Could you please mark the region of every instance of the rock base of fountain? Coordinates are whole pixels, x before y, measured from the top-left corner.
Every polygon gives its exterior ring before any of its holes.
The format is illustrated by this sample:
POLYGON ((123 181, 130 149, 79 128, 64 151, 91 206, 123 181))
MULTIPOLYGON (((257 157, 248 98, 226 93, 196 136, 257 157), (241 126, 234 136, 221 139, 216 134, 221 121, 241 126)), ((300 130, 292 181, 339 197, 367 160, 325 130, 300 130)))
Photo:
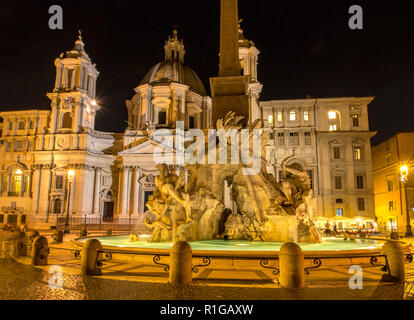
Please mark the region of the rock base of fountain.
MULTIPOLYGON (((259 157, 262 165, 257 174, 251 175, 246 174, 246 166, 242 164, 199 164, 208 163, 207 159, 191 165, 187 165, 182 169, 164 164, 158 166, 160 173, 155 179, 156 190, 146 204, 150 210, 145 215, 144 224, 152 230, 152 234, 148 241, 152 242, 185 241, 194 241, 220 239, 238 240, 289 242, 320 242, 320 237, 312 220, 312 192, 310 178, 305 171, 286 165, 286 161, 294 155, 285 159, 282 164, 283 182, 279 183, 265 171, 265 152, 269 134, 263 131, 261 138, 261 153, 259 157), (225 207, 225 193, 230 190, 227 197, 234 204, 237 211, 233 212, 225 207)), ((226 118, 217 121, 217 130, 241 130, 241 117, 235 117, 235 113, 229 113, 226 118)), ((257 120, 249 129, 250 134, 241 144, 250 146, 254 136, 263 124, 257 120)), ((232 139, 226 137, 229 151, 227 159, 231 159, 232 139)), ((217 143, 216 150, 217 159, 222 151, 217 143)), ((205 139, 206 146, 210 143, 207 135, 205 139)), ((254 148, 251 152, 254 156, 254 148)))

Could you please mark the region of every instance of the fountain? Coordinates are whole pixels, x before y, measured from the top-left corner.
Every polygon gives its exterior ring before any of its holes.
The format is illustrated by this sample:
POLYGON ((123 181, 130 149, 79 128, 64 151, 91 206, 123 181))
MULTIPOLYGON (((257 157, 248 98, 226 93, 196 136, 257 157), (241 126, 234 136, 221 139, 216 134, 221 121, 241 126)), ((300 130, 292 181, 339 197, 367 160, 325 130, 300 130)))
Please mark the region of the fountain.
MULTIPOLYGON (((199 252, 217 255, 239 255, 244 253, 252 255, 274 253, 286 242, 298 242, 305 252, 322 254, 355 253, 380 253, 382 243, 376 240, 364 239, 346 241, 342 238, 326 238, 322 239, 313 221, 312 210, 312 191, 308 174, 300 169, 286 165, 287 160, 294 156, 294 153, 282 162, 283 182, 279 184, 273 176, 265 172, 264 152, 268 139, 268 134, 261 130, 261 153, 256 155, 262 165, 256 174, 244 174, 249 167, 242 163, 212 164, 199 160, 193 164, 188 164, 177 173, 177 167, 165 164, 157 165, 160 173, 155 179, 156 189, 146 205, 149 209, 144 216, 145 225, 151 230, 150 234, 141 235, 137 232, 132 232, 130 236, 98 237, 104 246, 125 250, 132 249, 138 252, 167 252, 175 241, 180 240, 189 242, 194 252, 199 252), (234 212, 225 206, 225 192, 229 192, 230 198, 237 208, 234 212)), ((237 117, 230 111, 225 118, 217 121, 217 130, 236 131, 242 130, 242 117, 237 117)), ((256 131, 262 128, 262 121, 255 121, 248 129, 249 135, 244 137, 248 142, 248 152, 252 154, 251 142, 256 131)), ((227 155, 231 157, 231 137, 225 137, 227 155)), ((214 150, 216 157, 221 151, 220 142, 215 141, 214 150)), ((211 143, 211 139, 205 134, 205 145, 211 143)), ((154 139, 153 134, 148 134, 148 139, 154 139)))

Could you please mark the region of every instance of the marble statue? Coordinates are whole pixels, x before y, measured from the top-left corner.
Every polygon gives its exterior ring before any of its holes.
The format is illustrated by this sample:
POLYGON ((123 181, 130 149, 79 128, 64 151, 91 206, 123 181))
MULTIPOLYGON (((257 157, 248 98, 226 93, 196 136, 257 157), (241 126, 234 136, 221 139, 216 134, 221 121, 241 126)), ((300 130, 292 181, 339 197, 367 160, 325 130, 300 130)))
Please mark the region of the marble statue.
MULTIPOLYGON (((307 173, 286 163, 294 154, 285 159, 282 165, 284 182, 278 183, 273 176, 266 172, 264 151, 269 135, 264 132, 261 137, 262 151, 261 157, 262 165, 260 171, 254 175, 243 175, 244 164, 204 164, 196 163, 179 168, 162 164, 158 166, 160 173, 155 179, 156 189, 146 205, 150 210, 145 215, 145 225, 153 231, 149 241, 158 242, 181 240, 193 241, 219 239, 236 240, 295 242, 320 242, 321 238, 312 220, 312 192, 310 179, 307 173), (225 206, 224 195, 226 191, 225 184, 230 192, 230 197, 237 209, 233 212, 225 206)), ((244 117, 237 117, 234 112, 229 112, 225 118, 217 121, 217 129, 242 129, 241 123, 244 117)), ((249 127, 243 129, 250 129, 253 135, 253 129, 262 128, 261 120, 257 120, 249 127)))

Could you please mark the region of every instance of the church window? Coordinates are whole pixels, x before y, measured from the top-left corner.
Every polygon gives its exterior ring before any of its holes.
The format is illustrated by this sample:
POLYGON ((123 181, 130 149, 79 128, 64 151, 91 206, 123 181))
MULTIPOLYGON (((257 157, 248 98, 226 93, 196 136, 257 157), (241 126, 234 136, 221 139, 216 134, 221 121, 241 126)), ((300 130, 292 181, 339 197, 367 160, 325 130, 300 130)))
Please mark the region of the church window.
POLYGON ((195 128, 195 118, 194 116, 190 116, 189 119, 189 128, 191 129, 195 128))
POLYGON ((63 176, 61 175, 57 175, 56 178, 55 185, 55 189, 59 189, 59 190, 63 189, 63 176))
POLYGON ((68 72, 68 76, 67 87, 68 89, 72 89, 72 82, 74 81, 72 81, 74 70, 75 69, 69 69, 68 72))
POLYGON ((67 112, 63 114, 62 124, 61 128, 68 129, 70 129, 72 126, 72 116, 70 112, 67 112))
POLYGON ((56 214, 60 214, 61 212, 61 199, 56 199, 54 202, 53 213, 56 214))
POLYGON ((158 112, 158 124, 163 125, 165 125, 167 120, 167 112, 165 110, 158 112))

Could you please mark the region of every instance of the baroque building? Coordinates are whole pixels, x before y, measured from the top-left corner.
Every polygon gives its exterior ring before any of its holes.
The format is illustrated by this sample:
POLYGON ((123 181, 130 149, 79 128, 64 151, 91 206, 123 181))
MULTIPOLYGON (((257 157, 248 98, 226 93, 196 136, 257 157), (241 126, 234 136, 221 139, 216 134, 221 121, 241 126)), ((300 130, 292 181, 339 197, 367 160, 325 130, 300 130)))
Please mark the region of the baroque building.
MULTIPOLYGON (((51 102, 50 110, 9 111, 0 113, 2 120, 2 145, 0 151, 1 206, 0 223, 28 223, 32 228, 51 228, 68 214, 71 218, 91 219, 100 223, 128 223, 142 218, 149 197, 155 189, 154 177, 159 174, 153 157, 158 152, 176 154, 176 150, 166 148, 155 141, 147 138, 149 128, 162 128, 174 133, 178 122, 185 130, 194 128, 205 129, 213 126, 212 103, 202 82, 194 71, 184 64, 185 48, 175 30, 164 44, 164 60, 152 67, 136 88, 134 96, 125 102, 128 113, 128 126, 124 133, 101 132, 94 129, 95 115, 100 110, 99 101, 95 101, 96 83, 99 72, 85 51, 81 35, 72 49, 55 60, 56 79, 53 91, 47 94, 51 102), (67 173, 70 168, 75 171, 73 182, 68 184, 67 173)), ((238 42, 241 80, 246 84, 246 95, 251 121, 262 118, 266 129, 270 131, 270 140, 267 146, 267 171, 281 181, 281 161, 294 153, 288 164, 307 170, 311 177, 316 203, 315 215, 328 218, 337 217, 372 220, 374 216, 374 199, 370 139, 373 135, 368 126, 368 106, 373 98, 343 98, 272 101, 259 102, 262 85, 258 79, 258 61, 260 53, 252 41, 246 40, 239 25, 238 42)))

